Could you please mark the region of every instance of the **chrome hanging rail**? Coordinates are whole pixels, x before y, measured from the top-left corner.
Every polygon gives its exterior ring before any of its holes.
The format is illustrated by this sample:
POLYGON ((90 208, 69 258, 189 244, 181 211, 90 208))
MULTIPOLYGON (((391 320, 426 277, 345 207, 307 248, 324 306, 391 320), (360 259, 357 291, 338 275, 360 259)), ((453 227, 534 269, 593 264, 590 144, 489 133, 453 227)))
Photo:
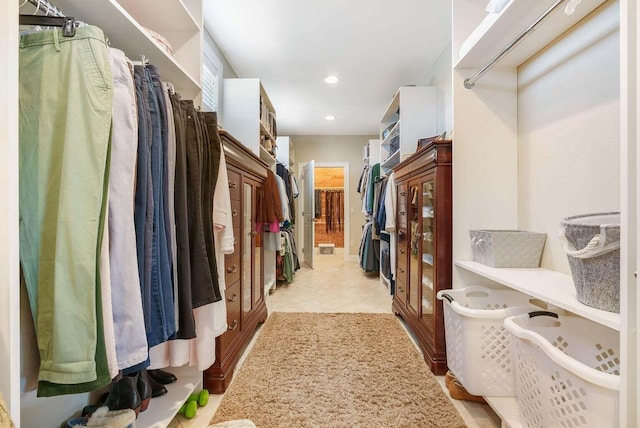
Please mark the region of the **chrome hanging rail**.
POLYGON ((557 0, 553 5, 531 24, 521 33, 507 46, 471 77, 464 80, 464 87, 467 89, 472 89, 477 81, 481 77, 498 62, 509 53, 525 38, 536 29, 539 24, 559 9, 562 4, 569 0, 557 0))
POLYGON ((66 17, 61 11, 46 0, 27 0, 32 4, 37 7, 39 11, 45 12, 45 15, 57 17, 66 17))

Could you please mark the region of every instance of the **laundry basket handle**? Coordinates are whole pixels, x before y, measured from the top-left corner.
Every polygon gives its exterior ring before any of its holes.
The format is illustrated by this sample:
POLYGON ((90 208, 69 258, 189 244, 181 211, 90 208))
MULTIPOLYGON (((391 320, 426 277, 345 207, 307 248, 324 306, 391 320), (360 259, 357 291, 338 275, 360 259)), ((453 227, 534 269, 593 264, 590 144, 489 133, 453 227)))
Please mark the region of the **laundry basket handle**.
POLYGON ((446 293, 444 293, 440 295, 440 296, 445 299, 450 303, 452 303, 454 300, 452 296, 446 293))
POLYGON ((556 318, 558 318, 558 314, 553 312, 547 311, 533 311, 528 313, 530 319, 531 318, 532 318, 540 316, 550 316, 556 318))
POLYGON ((613 242, 605 245, 606 239, 606 228, 601 226, 600 229, 600 234, 596 234, 584 248, 580 250, 573 248, 566 235, 566 228, 561 228, 559 235, 565 252, 570 256, 576 258, 583 259, 595 257, 615 250, 620 247, 620 241, 613 242))

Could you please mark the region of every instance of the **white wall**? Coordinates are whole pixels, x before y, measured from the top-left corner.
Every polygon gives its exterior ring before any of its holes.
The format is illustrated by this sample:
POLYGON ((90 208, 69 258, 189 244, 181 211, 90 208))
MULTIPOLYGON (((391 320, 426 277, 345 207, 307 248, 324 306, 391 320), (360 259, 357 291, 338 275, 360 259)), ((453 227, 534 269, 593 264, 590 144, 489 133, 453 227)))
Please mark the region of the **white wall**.
POLYGON ((345 246, 353 240, 354 245, 349 245, 348 255, 357 255, 361 236, 361 228, 365 221, 360 209, 361 203, 360 194, 356 191, 358 182, 363 168, 362 149, 369 139, 376 138, 376 136, 317 136, 294 136, 296 161, 299 164, 314 160, 318 162, 347 162, 349 166, 349 203, 350 207, 349 220, 349 236, 345 246))
POLYGON ((569 273, 568 262, 558 240, 558 228, 562 218, 573 215, 620 210, 619 79, 619 57, 618 2, 610 1, 518 69, 518 216, 520 229, 547 232, 547 242, 543 256, 542 265, 547 268, 569 273))
POLYGON ((442 52, 434 65, 420 83, 421 86, 435 86, 438 90, 438 133, 447 132, 453 130, 453 105, 452 82, 452 60, 451 41, 442 52))
POLYGON ((18 195, 18 13, 18 3, 10 0, 3 8, 0 18, 0 56, 3 60, 3 64, 0 68, 0 201, 0 275, 0 391, 6 402, 12 418, 17 425, 20 421, 20 405, 19 382, 20 353, 19 334, 20 329, 19 312, 18 195))

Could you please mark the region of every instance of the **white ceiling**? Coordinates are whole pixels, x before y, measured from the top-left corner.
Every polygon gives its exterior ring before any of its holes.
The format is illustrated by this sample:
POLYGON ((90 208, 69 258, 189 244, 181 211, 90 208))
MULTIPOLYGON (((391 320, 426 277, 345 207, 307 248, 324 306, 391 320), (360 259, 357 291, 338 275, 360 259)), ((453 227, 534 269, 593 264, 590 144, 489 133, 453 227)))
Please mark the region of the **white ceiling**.
POLYGON ((239 77, 256 77, 260 79, 276 111, 279 135, 369 135, 379 133, 378 123, 398 87, 413 84, 422 84, 429 71, 450 41, 451 0, 204 0, 204 24, 239 77), (328 85, 322 80, 329 74, 336 74, 340 80, 335 86, 328 85), (325 121, 326 115, 335 115, 335 121, 325 121))

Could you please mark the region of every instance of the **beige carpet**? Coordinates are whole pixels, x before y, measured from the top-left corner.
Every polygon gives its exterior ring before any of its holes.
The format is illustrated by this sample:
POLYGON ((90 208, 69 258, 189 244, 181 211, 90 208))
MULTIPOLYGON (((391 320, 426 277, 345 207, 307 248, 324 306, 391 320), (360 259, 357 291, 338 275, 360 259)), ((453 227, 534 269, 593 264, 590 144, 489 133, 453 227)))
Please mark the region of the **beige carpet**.
POLYGON ((434 428, 465 427, 463 421, 414 347, 396 318, 390 314, 343 314, 277 313, 271 314, 253 348, 229 388, 211 422, 218 422, 236 419, 251 419, 259 428, 278 427, 415 427, 434 428))

